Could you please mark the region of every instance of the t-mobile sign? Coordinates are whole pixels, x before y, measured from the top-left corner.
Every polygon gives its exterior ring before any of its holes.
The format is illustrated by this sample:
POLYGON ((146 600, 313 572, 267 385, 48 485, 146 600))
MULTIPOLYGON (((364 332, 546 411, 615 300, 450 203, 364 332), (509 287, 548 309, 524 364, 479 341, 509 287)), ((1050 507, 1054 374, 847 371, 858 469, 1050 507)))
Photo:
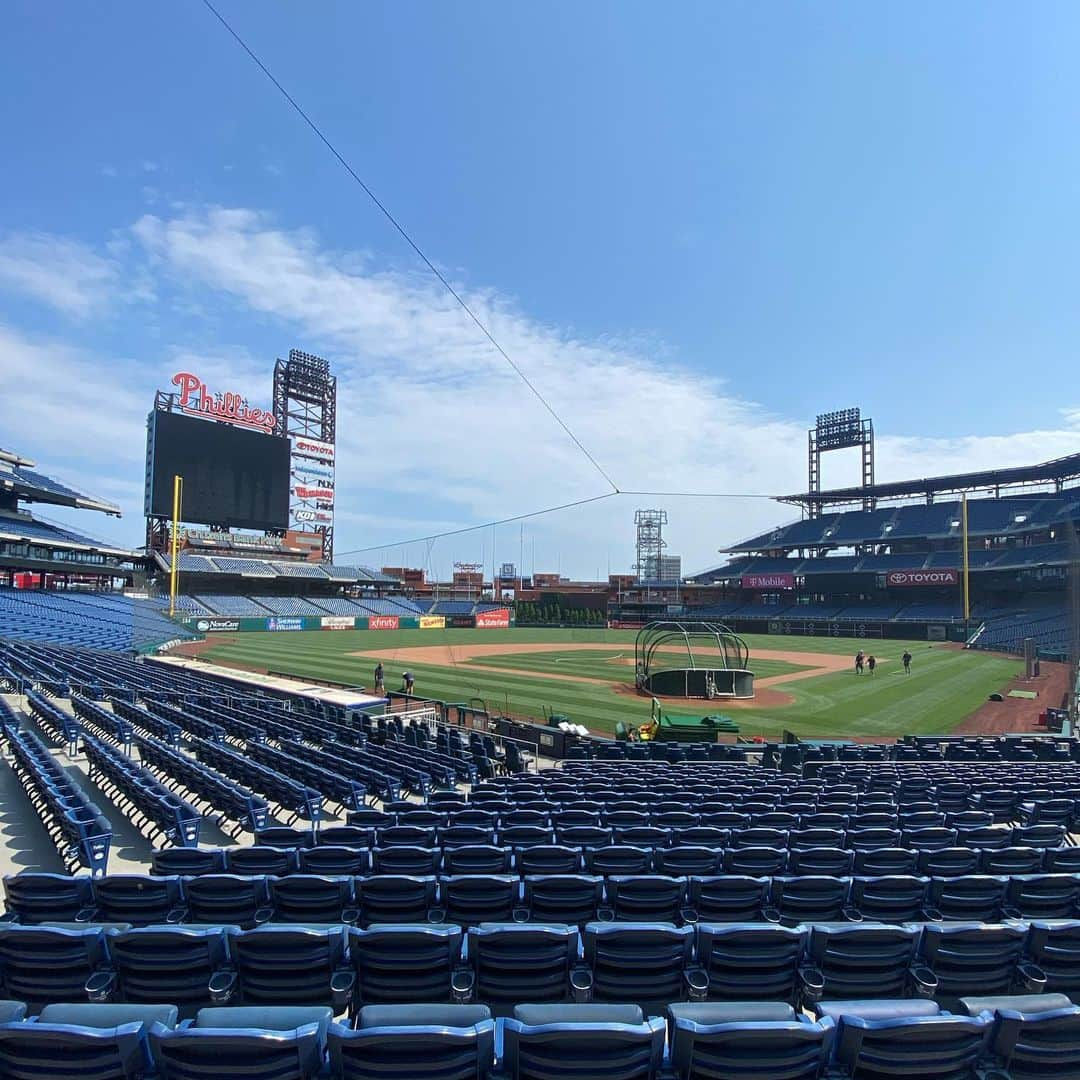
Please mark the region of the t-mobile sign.
POLYGON ((758 574, 742 575, 741 580, 741 588, 745 590, 761 591, 782 590, 794 589, 795 585, 794 575, 790 573, 777 573, 773 574, 758 574))

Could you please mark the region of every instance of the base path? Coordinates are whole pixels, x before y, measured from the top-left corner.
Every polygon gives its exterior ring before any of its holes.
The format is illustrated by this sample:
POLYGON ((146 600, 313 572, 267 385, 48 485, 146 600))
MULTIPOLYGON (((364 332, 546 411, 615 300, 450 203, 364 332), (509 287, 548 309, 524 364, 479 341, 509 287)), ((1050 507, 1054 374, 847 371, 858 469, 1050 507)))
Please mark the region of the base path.
MULTIPOLYGON (((486 656, 507 656, 546 653, 592 653, 609 655, 598 659, 610 659, 612 646, 600 646, 583 643, 475 643, 457 645, 442 645, 394 649, 395 663, 452 667, 466 662, 469 670, 603 686, 637 697, 637 690, 625 683, 613 683, 601 678, 505 667, 472 662, 486 656)), ((801 666, 803 670, 788 672, 755 680, 755 690, 766 690, 778 684, 848 670, 852 665, 847 656, 826 653, 758 650, 751 659, 751 669, 755 658, 785 662, 801 666)), ((723 698, 724 707, 742 706, 773 707, 790 704, 794 699, 787 693, 774 691, 740 702, 723 698)), ((371 658, 379 655, 379 651, 362 651, 349 654, 355 657, 371 658)), ((676 647, 664 651, 678 654, 684 651, 676 647)))

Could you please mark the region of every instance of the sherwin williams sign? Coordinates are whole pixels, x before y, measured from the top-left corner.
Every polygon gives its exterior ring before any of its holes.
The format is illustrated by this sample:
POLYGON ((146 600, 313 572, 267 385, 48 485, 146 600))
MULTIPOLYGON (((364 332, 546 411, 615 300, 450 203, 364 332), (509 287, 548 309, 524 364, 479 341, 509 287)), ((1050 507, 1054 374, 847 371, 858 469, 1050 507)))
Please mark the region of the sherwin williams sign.
POLYGON ((956 586, 959 582, 959 572, 955 567, 935 570, 911 570, 891 571, 886 574, 886 584, 891 587, 933 586, 956 586))
POLYGON ((419 629, 440 629, 445 628, 446 622, 444 616, 432 616, 428 615, 419 617, 419 629))
POLYGON ((742 575, 741 580, 741 588, 745 590, 763 591, 795 589, 794 573, 777 573, 775 574, 758 574, 742 575))
POLYGON ((266 629, 269 631, 297 631, 305 629, 305 620, 301 617, 278 617, 267 619, 267 624, 266 629))

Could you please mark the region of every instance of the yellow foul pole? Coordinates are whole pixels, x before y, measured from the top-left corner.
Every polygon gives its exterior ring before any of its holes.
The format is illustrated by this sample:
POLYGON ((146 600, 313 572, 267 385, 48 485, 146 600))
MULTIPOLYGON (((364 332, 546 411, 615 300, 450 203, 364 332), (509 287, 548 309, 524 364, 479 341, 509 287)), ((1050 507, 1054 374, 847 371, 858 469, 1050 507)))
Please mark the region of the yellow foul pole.
POLYGON ((969 562, 969 546, 967 498, 965 493, 962 497, 962 564, 963 586, 963 612, 965 623, 969 622, 970 616, 969 562))
POLYGON ((179 525, 181 510, 183 480, 180 475, 175 475, 174 480, 170 572, 170 604, 169 611, 170 617, 174 616, 178 586, 179 525))

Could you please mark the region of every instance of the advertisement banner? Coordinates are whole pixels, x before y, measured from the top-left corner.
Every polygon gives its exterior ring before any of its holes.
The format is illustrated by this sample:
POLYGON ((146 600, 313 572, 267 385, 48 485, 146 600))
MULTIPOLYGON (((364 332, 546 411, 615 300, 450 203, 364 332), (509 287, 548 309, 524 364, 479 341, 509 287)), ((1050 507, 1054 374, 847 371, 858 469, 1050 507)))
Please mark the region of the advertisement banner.
POLYGON ((454 615, 446 617, 446 624, 449 627, 462 628, 474 628, 476 624, 475 616, 469 615, 454 615))
POLYGON ((475 628, 508 628, 510 624, 510 615, 508 609, 497 609, 478 612, 475 617, 475 628))
POLYGON ((958 584, 960 579, 959 571, 953 567, 935 570, 905 570, 891 571, 886 574, 886 584, 890 587, 904 587, 921 586, 925 587, 948 586, 954 586, 958 584))
POLYGON ((445 629, 446 621, 444 616, 435 616, 428 615, 419 617, 419 629, 445 629))
POLYGON ((335 494, 333 489, 325 486, 317 487, 312 487, 299 484, 293 487, 293 492, 298 498, 306 500, 317 500, 321 502, 333 503, 335 494))
POLYGON ((291 467, 294 477, 304 482, 315 483, 322 481, 334 482, 335 474, 332 466, 327 466, 304 459, 300 459, 293 462, 291 467))
POLYGON ((395 630, 399 628, 399 616, 376 615, 368 616, 368 628, 372 630, 395 630))
POLYGON ((750 574, 741 576, 741 588, 745 590, 765 591, 794 589, 795 585, 794 573, 775 573, 773 574, 750 574))
POLYGON ((333 514, 324 511, 302 508, 294 511, 293 516, 296 522, 301 523, 324 523, 329 524, 333 522, 333 514))
POLYGON ((292 456, 320 461, 335 462, 335 445, 304 436, 295 436, 292 440, 292 456))
POLYGON ((233 632, 240 630, 240 621, 236 618, 221 618, 203 617, 196 619, 193 625, 195 629, 201 633, 233 632))
POLYGON ((301 617, 271 617, 266 620, 266 631, 298 631, 305 629, 305 620, 301 617))
POLYGON ((355 628, 355 618, 342 616, 327 616, 320 619, 321 630, 350 630, 355 628))

